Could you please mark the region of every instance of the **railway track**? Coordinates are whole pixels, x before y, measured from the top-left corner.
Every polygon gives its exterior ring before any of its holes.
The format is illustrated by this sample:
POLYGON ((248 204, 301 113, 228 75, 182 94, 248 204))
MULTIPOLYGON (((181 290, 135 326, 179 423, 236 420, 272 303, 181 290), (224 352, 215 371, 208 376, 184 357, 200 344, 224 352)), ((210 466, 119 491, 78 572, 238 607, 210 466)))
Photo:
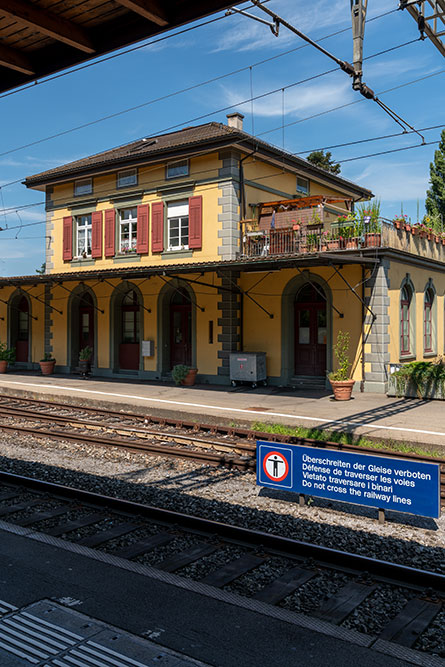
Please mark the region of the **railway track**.
POLYGON ((435 656, 445 654, 445 646, 440 643, 440 627, 444 614, 445 578, 443 574, 421 570, 283 537, 136 503, 0 471, 0 529, 12 524, 27 529, 32 534, 39 532, 84 547, 101 551, 113 557, 144 564, 217 589, 221 589, 264 603, 299 612, 337 626, 364 629, 377 641, 382 640, 408 648, 427 650, 435 656), (376 599, 380 605, 384 605, 376 624, 376 599))
POLYGON ((254 470, 256 465, 256 440, 262 440, 386 456, 441 464, 441 506, 445 508, 445 459, 414 454, 364 448, 353 445, 256 431, 249 429, 184 421, 82 406, 76 406, 44 400, 6 397, 0 395, 0 430, 13 431, 44 438, 61 439, 103 447, 118 447, 130 451, 155 455, 185 458, 212 465, 218 465, 243 470, 254 470), (25 426, 26 421, 33 422, 33 426, 25 426), (41 424, 50 424, 45 429, 41 424))

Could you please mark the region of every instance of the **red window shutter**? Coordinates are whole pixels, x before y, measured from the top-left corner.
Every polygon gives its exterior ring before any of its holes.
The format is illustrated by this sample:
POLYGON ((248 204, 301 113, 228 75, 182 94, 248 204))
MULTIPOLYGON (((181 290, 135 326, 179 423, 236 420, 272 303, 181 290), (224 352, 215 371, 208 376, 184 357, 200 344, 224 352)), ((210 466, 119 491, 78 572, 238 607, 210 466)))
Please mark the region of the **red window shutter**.
POLYGON ((110 257, 114 256, 115 252, 115 209, 109 209, 105 211, 105 257, 110 257))
POLYGON ((202 248, 202 196, 197 196, 189 198, 189 248, 194 249, 198 249, 202 248))
POLYGON ((164 248, 164 207, 163 202, 152 203, 152 252, 162 252, 164 248))
POLYGON ((68 216, 63 218, 63 261, 71 261, 73 258, 73 220, 72 216, 68 216))
POLYGON ((141 205, 137 207, 137 238, 136 249, 137 253, 148 253, 149 249, 149 205, 141 205))
POLYGON ((103 230, 102 217, 103 219, 102 211, 96 211, 92 213, 92 258, 102 258, 102 240, 103 230))

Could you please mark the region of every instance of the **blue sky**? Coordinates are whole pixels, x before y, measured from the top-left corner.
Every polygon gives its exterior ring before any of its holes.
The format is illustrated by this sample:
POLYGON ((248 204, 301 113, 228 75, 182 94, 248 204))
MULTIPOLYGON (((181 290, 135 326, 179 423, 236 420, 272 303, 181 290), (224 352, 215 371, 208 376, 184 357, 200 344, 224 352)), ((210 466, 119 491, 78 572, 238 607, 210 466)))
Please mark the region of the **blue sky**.
MULTIPOLYGON (((350 78, 340 70, 300 85, 290 85, 334 68, 334 62, 311 47, 303 47, 302 40, 282 27, 278 38, 265 26, 237 14, 182 34, 0 99, 2 114, 2 132, 0 146, 0 256, 0 275, 31 275, 44 261, 44 225, 22 226, 44 220, 44 205, 20 209, 16 207, 43 201, 42 193, 7 183, 132 140, 182 126, 210 121, 226 122, 226 111, 218 111, 229 105, 245 114, 244 128, 279 146, 290 151, 301 153, 326 146, 400 132, 400 128, 374 102, 365 100, 352 90, 350 78), (14 150, 29 143, 140 104, 146 104, 139 109, 21 150, 14 150), (242 72, 151 104, 146 102, 243 67, 242 72), (244 100, 280 88, 286 89, 251 103, 239 104, 244 100), (353 102, 357 103, 335 111, 330 109, 353 102), (273 56, 280 56, 266 63, 256 64, 273 56), (193 120, 207 113, 205 119, 193 120)), ((445 124, 444 58, 427 39, 364 61, 364 80, 377 94, 426 76, 430 77, 381 95, 381 99, 416 128, 445 124)), ((382 215, 391 218, 402 209, 414 220, 424 213, 424 198, 429 178, 429 166, 437 145, 342 163, 342 176, 373 190, 382 203, 382 215)), ((268 6, 315 40, 350 26, 349 0, 271 0, 268 6)), ((366 24, 364 57, 418 38, 415 21, 405 12, 395 12, 366 24)), ((411 134, 331 150, 338 161, 420 143, 418 136, 411 134)), ((342 59, 352 60, 352 39, 350 30, 323 41, 323 46, 342 59)), ((369 0, 368 19, 397 8, 397 0, 369 0)), ((424 132, 426 141, 439 141, 440 129, 424 132)))

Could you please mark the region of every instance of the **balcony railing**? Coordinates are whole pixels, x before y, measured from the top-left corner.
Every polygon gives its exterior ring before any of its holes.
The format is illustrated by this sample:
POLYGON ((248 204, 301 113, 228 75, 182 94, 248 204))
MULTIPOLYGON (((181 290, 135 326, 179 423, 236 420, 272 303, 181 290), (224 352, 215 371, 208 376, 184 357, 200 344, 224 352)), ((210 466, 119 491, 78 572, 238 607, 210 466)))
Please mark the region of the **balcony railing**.
POLYGON ((248 231, 243 234, 242 241, 242 256, 247 257, 262 257, 272 255, 287 255, 337 251, 342 250, 353 250, 365 248, 382 246, 382 229, 379 225, 376 232, 364 232, 359 236, 347 235, 332 231, 327 231, 322 228, 310 231, 305 227, 299 229, 285 228, 256 231, 248 231))

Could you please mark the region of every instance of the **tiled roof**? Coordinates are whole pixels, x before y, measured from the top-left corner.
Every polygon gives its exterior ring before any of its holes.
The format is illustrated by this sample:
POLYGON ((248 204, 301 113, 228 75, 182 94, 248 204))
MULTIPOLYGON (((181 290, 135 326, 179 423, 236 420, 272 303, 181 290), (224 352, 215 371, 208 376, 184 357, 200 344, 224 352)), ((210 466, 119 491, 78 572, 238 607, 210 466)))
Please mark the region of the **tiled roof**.
POLYGON ((369 198, 373 196, 371 191, 343 178, 330 173, 310 163, 306 160, 255 137, 242 130, 218 122, 212 122, 201 125, 189 127, 169 133, 156 136, 150 136, 40 173, 27 178, 24 183, 30 187, 70 177, 86 175, 115 166, 115 168, 162 159, 181 155, 185 156, 194 149, 215 149, 219 147, 242 143, 249 150, 254 150, 272 157, 301 170, 305 174, 320 177, 331 182, 335 186, 353 191, 362 197, 369 198))
POLYGON ((142 158, 149 158, 175 149, 179 149, 228 138, 239 139, 240 135, 250 136, 241 131, 223 124, 213 122, 202 125, 190 127, 166 134, 145 138, 63 165, 29 177, 25 181, 28 186, 46 180, 53 176, 57 177, 106 165, 117 162, 132 161, 142 158))

